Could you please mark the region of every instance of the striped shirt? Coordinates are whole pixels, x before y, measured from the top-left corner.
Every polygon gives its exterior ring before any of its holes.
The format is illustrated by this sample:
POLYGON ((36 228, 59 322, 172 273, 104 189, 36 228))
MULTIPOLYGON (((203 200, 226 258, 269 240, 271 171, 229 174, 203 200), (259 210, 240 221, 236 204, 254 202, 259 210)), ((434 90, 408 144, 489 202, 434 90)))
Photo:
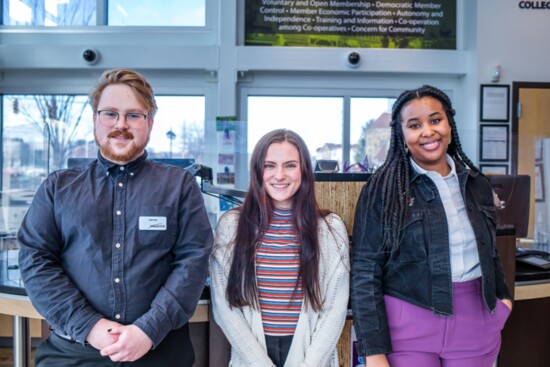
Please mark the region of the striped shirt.
POLYGON ((270 225, 257 251, 256 258, 256 272, 261 314, 265 334, 274 336, 293 335, 298 320, 302 305, 303 295, 301 287, 298 288, 295 297, 293 294, 299 272, 300 255, 292 220, 292 212, 289 210, 275 209, 270 225))

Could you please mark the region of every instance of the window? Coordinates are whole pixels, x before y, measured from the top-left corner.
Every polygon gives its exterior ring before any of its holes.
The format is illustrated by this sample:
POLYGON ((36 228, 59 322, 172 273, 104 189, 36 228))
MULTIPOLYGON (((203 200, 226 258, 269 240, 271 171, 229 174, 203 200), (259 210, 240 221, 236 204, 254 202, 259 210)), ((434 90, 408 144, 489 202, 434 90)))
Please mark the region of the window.
POLYGON ((48 172, 63 167, 69 155, 82 157, 93 156, 94 148, 93 132, 91 120, 92 114, 88 104, 86 96, 62 95, 12 95, 3 97, 3 178, 2 187, 3 191, 18 189, 36 189, 48 172))
POLYGON ((188 0, 182 1, 174 0, 170 1, 146 0, 108 0, 108 25, 113 26, 205 26, 205 0, 188 0))
POLYGON ((96 24, 96 8, 97 2, 88 0, 2 0, 3 22, 4 25, 21 26, 87 26, 96 24))
POLYGON ((158 111, 155 117, 154 124, 149 144, 147 148, 151 158, 193 158, 197 162, 203 162, 205 159, 205 139, 204 135, 205 117, 205 97, 201 96, 155 96, 158 107, 158 111))
POLYGON ((250 156, 257 141, 266 133, 274 129, 287 128, 299 134, 307 144, 314 164, 317 159, 331 159, 338 160, 341 168, 342 150, 343 99, 339 97, 284 97, 262 96, 249 96, 248 101, 248 152, 250 156))
POLYGON ((106 1, 84 0, 2 0, 3 24, 13 26, 90 26, 99 25, 122 26, 172 26, 205 27, 205 10, 206 0, 188 0, 182 1, 174 0, 170 1, 166 0, 161 1, 149 0, 110 0, 106 1), (106 14, 105 19, 98 18, 97 14, 106 14), (106 9, 101 8, 105 3, 106 9))
POLYGON ((314 166, 317 159, 338 160, 340 171, 346 170, 355 171, 365 169, 357 164, 363 165, 367 163, 369 169, 376 169, 385 161, 390 139, 390 133, 391 107, 396 98, 374 97, 305 97, 261 96, 248 96, 248 154, 250 155, 256 143, 260 137, 269 131, 279 128, 287 128, 296 132, 304 139, 309 148, 314 166), (350 102, 349 113, 344 113, 344 103, 347 98, 350 102), (344 136, 349 136, 349 140, 345 140, 344 136), (344 118, 349 115, 349 122, 344 118))
POLYGON ((371 169, 375 169, 385 162, 390 141, 390 137, 391 107, 396 99, 390 98, 351 98, 350 104, 351 108, 350 117, 350 141, 351 147, 350 152, 352 164, 359 163, 371 169))
MULTIPOLYGON (((8 95, 3 97, 3 164, 2 191, 25 190, 35 191, 49 172, 66 167, 68 157, 94 158, 98 155, 93 132, 92 111, 86 95, 8 95)), ((205 96, 156 96, 159 110, 154 120, 154 126, 147 149, 151 158, 192 158, 201 162, 204 149, 205 96)))

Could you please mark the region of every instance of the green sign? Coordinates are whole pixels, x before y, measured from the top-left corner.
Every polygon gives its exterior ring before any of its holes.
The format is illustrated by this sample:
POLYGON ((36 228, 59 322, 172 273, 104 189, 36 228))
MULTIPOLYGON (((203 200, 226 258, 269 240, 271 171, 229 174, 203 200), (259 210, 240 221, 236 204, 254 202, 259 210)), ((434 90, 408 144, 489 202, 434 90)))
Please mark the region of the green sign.
POLYGON ((378 1, 348 0, 321 1, 311 0, 246 0, 245 23, 245 45, 319 47, 403 48, 416 49, 456 49, 456 0, 411 1, 403 0, 382 0, 378 1))

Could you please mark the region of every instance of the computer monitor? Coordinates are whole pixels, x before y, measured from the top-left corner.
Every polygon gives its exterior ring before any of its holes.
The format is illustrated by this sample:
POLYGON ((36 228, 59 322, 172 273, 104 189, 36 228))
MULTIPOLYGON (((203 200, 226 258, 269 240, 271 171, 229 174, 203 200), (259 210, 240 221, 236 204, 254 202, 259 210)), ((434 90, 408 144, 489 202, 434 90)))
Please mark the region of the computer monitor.
POLYGON ((496 211, 497 215, 497 228, 515 228, 517 237, 526 237, 528 232, 530 205, 530 175, 490 175, 489 177, 494 191, 497 195, 501 202, 496 211))

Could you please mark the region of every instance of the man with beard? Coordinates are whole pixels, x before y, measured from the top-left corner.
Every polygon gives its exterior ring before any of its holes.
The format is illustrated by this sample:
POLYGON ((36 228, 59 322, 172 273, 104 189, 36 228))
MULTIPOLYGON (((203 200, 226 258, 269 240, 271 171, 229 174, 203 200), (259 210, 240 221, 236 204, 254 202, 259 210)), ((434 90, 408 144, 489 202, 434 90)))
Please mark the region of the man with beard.
POLYGON ((99 148, 98 158, 88 165, 55 172, 49 175, 38 190, 18 233, 20 248, 19 264, 27 292, 34 306, 52 327, 52 333, 35 353, 36 366, 77 366, 81 367, 124 366, 193 366, 194 355, 188 329, 188 321, 193 314, 204 286, 208 268, 208 259, 212 244, 212 231, 200 191, 192 174, 177 167, 160 164, 147 159, 146 149, 157 108, 151 86, 141 75, 131 70, 118 69, 105 72, 91 93, 95 138, 99 148))

